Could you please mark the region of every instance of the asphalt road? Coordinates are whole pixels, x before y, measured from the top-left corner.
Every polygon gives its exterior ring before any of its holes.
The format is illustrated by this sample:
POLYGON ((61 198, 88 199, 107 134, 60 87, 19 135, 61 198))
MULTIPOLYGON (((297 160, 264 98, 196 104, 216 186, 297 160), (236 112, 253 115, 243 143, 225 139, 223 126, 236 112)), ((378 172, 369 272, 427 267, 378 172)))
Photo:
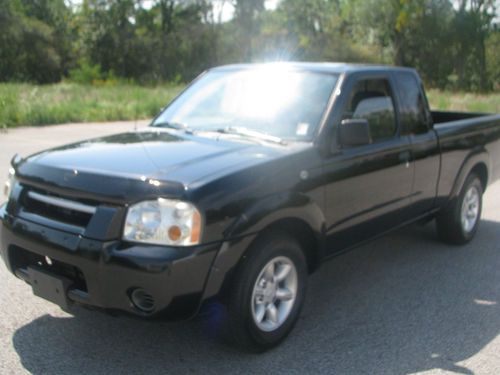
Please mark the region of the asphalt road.
MULTIPOLYGON (((78 308, 70 315, 61 311, 58 307, 33 296, 29 287, 9 274, 2 263, 0 267, 0 373, 113 374, 157 373, 170 374, 199 373, 207 374, 240 373, 248 374, 259 373, 397 374, 420 373, 500 374, 500 182, 489 187, 485 197, 482 223, 475 239, 465 247, 450 247, 437 241, 433 225, 408 227, 328 262, 312 277, 303 313, 294 331, 280 347, 261 355, 243 354, 212 339, 217 317, 216 312, 190 322, 172 323, 153 323, 114 317, 78 308)), ((6 174, 10 157, 16 152, 24 155, 54 145, 133 128, 131 123, 94 125, 73 125, 19 129, 0 134, 0 176, 6 174)))

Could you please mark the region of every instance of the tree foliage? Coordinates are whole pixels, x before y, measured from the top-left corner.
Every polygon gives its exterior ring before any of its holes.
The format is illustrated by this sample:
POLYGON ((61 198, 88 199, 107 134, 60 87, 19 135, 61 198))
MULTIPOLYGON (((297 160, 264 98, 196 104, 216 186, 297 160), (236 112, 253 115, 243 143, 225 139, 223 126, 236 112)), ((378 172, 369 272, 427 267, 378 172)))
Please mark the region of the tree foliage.
POLYGON ((305 60, 386 63, 416 67, 431 87, 483 91, 500 89, 499 32, 494 0, 281 0, 275 10, 266 9, 266 0, 81 0, 73 2, 66 0, 0 0, 0 81, 29 81, 41 83, 55 82, 67 77, 80 82, 115 78, 147 83, 189 80, 208 67, 226 63, 275 60, 305 60), (229 20, 223 9, 235 10, 229 20))

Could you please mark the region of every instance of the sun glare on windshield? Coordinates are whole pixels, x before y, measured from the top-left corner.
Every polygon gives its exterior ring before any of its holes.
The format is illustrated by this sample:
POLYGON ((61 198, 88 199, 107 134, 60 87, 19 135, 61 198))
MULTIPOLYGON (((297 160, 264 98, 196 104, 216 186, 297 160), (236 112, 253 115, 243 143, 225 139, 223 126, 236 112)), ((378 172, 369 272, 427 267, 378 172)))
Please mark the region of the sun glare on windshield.
POLYGON ((221 107, 225 112, 230 113, 237 114, 246 118, 251 118, 273 120, 282 108, 286 107, 291 103, 297 100, 300 94, 300 86, 303 82, 306 76, 299 74, 292 74, 282 70, 278 64, 277 66, 267 67, 237 73, 228 84, 226 88, 227 92, 221 107))
POLYGON ((183 124, 191 130, 207 131, 232 127, 240 127, 266 134, 288 139, 310 139, 324 112, 337 80, 337 75, 301 70, 295 70, 279 63, 248 69, 225 69, 210 71, 197 80, 156 119, 154 124, 175 123, 183 124))

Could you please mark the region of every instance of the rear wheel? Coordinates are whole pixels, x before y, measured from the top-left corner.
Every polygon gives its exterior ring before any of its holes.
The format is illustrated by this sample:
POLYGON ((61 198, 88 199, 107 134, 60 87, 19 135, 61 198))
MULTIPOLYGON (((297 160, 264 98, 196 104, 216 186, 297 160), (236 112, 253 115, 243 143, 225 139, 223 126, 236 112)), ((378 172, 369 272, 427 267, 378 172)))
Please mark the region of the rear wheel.
POLYGON ((474 236, 479 225, 482 208, 483 187, 477 175, 471 173, 466 180, 462 189, 459 195, 452 204, 439 215, 436 220, 438 233, 441 239, 447 243, 456 244, 464 244, 470 241, 474 236))
POLYGON ((307 269, 304 254, 299 244, 293 239, 283 234, 276 233, 264 237, 257 241, 248 252, 238 269, 236 278, 229 296, 228 306, 229 335, 233 342, 246 350, 255 351, 264 351, 277 345, 289 334, 297 320, 304 300, 307 282, 307 269))

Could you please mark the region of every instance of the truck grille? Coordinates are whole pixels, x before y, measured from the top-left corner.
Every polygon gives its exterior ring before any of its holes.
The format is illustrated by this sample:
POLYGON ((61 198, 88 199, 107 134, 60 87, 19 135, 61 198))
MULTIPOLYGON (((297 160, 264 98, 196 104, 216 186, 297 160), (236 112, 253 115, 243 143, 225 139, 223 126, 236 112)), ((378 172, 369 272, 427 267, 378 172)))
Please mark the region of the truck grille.
POLYGON ((73 200, 68 199, 51 193, 41 191, 29 190, 24 194, 22 206, 26 211, 37 215, 68 224, 75 225, 81 227, 86 227, 96 210, 96 206, 94 205, 73 200))

